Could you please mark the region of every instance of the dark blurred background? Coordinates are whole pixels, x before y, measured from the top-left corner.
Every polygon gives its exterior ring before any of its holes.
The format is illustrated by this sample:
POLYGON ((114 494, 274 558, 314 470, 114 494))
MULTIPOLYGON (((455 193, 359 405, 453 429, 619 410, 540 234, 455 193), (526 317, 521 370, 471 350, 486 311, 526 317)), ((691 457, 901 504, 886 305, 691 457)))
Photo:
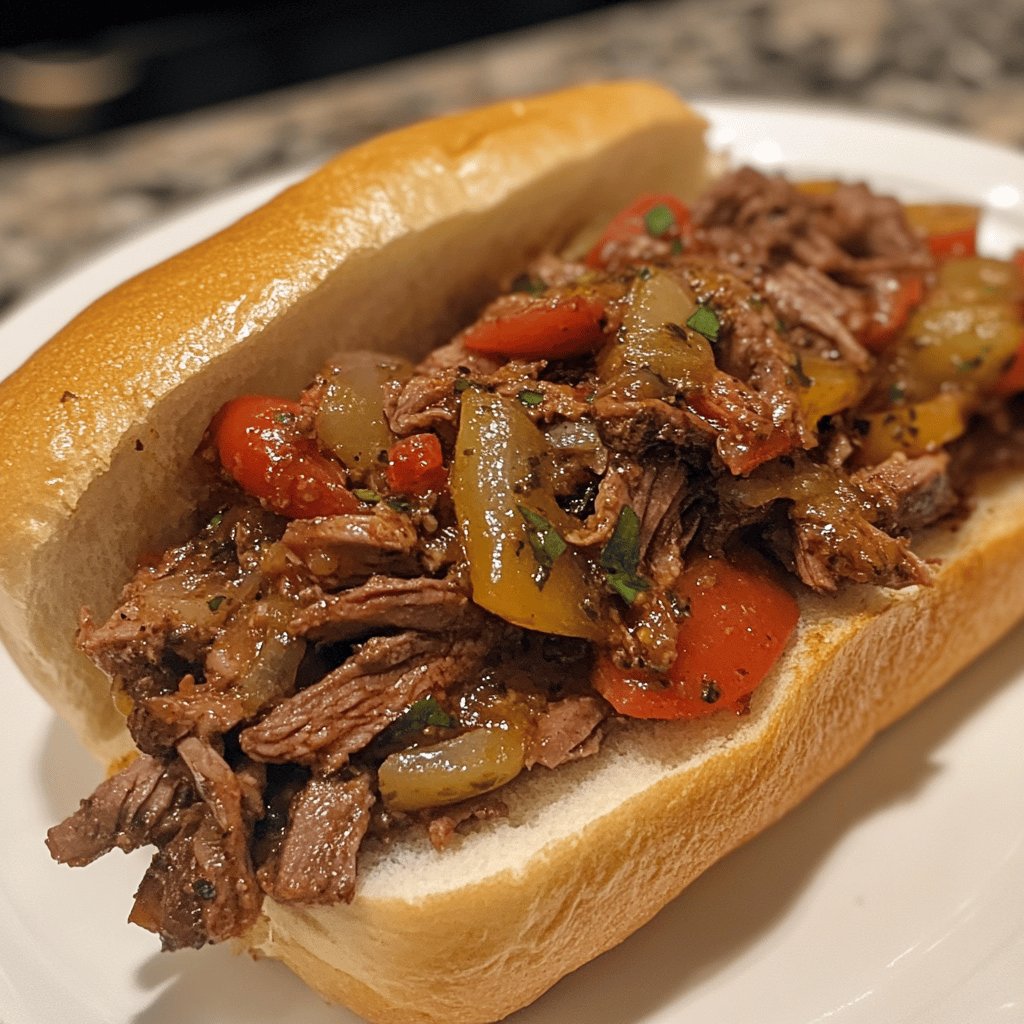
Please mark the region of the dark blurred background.
POLYGON ((0 153, 7 153, 258 93, 610 5, 615 0, 516 0, 510 3, 396 1, 360 4, 349 0, 301 0, 288 4, 227 2, 207 4, 160 0, 125 7, 128 13, 114 14, 104 5, 81 2, 34 3, 27 0, 6 0, 0 20, 0 153))

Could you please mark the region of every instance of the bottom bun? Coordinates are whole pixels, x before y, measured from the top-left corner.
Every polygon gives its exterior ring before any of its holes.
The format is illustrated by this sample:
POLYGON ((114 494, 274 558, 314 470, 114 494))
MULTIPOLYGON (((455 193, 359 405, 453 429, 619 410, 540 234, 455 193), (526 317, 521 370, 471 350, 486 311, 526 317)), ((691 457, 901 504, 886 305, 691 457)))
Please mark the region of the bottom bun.
POLYGON ((321 908, 287 906, 269 901, 246 943, 254 955, 279 958, 329 1001, 343 1003, 373 1022, 480 1024, 502 1018, 538 997, 556 981, 633 933, 715 861, 773 823, 851 759, 879 732, 932 693, 1024 616, 1024 479, 1003 474, 982 480, 966 522, 924 534, 914 550, 937 564, 934 585, 893 592, 859 588, 835 598, 802 597, 799 633, 774 672, 757 691, 749 715, 680 723, 630 723, 612 732, 598 756, 549 773, 538 771, 509 790, 509 819, 482 827, 442 854, 412 838, 385 850, 367 849, 359 890, 352 904, 321 908))

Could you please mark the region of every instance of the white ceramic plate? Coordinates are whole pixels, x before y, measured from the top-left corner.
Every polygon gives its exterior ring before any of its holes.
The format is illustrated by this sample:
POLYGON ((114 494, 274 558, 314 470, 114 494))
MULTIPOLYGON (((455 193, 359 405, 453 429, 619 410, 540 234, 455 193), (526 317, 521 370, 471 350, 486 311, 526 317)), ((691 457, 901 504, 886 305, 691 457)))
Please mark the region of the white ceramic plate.
MULTIPOLYGON (((513 1020, 518 1024, 749 1024, 808 1024, 835 1020, 850 1024, 1004 1024, 1024 1018, 1024 631, 1018 629, 937 697, 875 742, 861 758, 775 827, 711 870, 641 932, 569 978, 513 1020)), ((293 1024, 356 1024, 353 1015, 326 1007, 282 966, 234 956, 223 947, 162 956, 152 935, 123 923, 149 854, 111 855, 85 870, 74 871, 52 864, 42 843, 46 828, 70 812, 99 779, 98 769, 22 680, 0 649, 5 734, 0 753, 4 838, 0 846, 0 1020, 5 1024, 293 1024)), ((715 146, 730 148, 734 159, 809 175, 863 177, 910 198, 960 197, 987 207, 982 246, 999 255, 1024 242, 1024 156, 960 137, 863 115, 746 103, 708 104, 715 146)), ((0 326, 0 377, 6 374, 78 309, 121 279, 237 217, 287 182, 281 178, 219 198, 105 254, 25 305, 0 326)))

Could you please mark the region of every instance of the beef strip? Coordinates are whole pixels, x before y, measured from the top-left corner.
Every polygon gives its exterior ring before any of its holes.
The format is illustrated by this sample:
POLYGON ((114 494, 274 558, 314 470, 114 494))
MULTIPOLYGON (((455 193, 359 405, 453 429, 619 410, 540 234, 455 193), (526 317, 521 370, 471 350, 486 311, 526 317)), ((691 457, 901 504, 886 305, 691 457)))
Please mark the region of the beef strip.
POLYGON ((185 672, 200 673, 205 652, 232 612, 250 599, 262 584, 258 569, 259 553, 282 532, 284 521, 243 504, 223 515, 183 545, 168 550, 156 565, 143 564, 122 592, 120 605, 105 623, 96 627, 85 614, 78 643, 95 664, 117 680, 131 697, 143 697, 173 690, 185 672))
POLYGON ((190 736, 179 744, 178 752, 203 802, 190 806, 174 836, 160 847, 140 885, 129 920, 160 935, 164 949, 195 948, 242 934, 257 918, 263 898, 249 852, 254 820, 263 809, 253 792, 256 784, 251 772, 243 782, 208 742, 190 736))
POLYGON ((495 795, 486 795, 437 809, 432 812, 427 826, 428 836, 433 847, 440 852, 448 848, 461 827, 468 822, 493 820, 508 817, 508 805, 495 795))
POLYGON ((380 504, 370 513, 341 515, 316 519, 297 519, 290 522, 283 536, 283 544, 317 576, 334 588, 360 581, 376 573, 412 576, 418 575, 420 568, 417 556, 417 533, 409 517, 380 504))
POLYGON ((191 734, 208 737, 228 732, 246 716, 244 705, 238 695, 214 688, 208 684, 196 684, 191 675, 185 675, 175 693, 138 699, 128 717, 128 727, 137 746, 146 753, 160 755, 170 753, 182 739, 191 734))
POLYGON ((633 460, 621 456, 614 459, 600 480, 594 502, 594 511, 580 527, 567 531, 564 539, 569 543, 582 547, 604 545, 610 540, 623 508, 631 502, 631 493, 642 472, 633 460))
POLYGON ((534 729, 526 748, 525 767, 529 768, 537 764, 553 769, 564 763, 589 756, 597 751, 600 741, 597 728, 609 714, 609 707, 596 697, 582 696, 572 696, 552 703, 535 719, 534 729))
POLYGON ((927 269, 932 264, 926 248, 909 226, 898 202, 889 197, 876 195, 862 185, 840 185, 815 195, 778 176, 766 175, 748 166, 720 178, 692 208, 698 229, 698 242, 727 260, 744 276, 754 278, 762 268, 773 268, 791 260, 827 273, 855 279, 859 274, 927 269))
POLYGON ((679 408, 658 399, 631 399, 599 394, 591 406, 602 439, 611 449, 636 457, 642 457, 652 448, 658 445, 670 445, 681 452, 705 453, 716 441, 716 431, 709 422, 685 408, 679 408))
POLYGON ((927 454, 912 459, 898 451, 880 464, 856 472, 850 480, 872 501, 878 511, 874 522, 889 534, 911 532, 934 523, 954 510, 959 505, 959 499, 951 483, 948 472, 950 459, 946 452, 927 454))
POLYGON ((433 579, 423 577, 408 579, 374 575, 364 585, 334 594, 320 593, 313 602, 299 612, 288 627, 291 634, 333 643, 352 640, 373 633, 395 630, 419 630, 430 633, 452 631, 470 620, 476 623, 479 618, 463 585, 456 579, 433 579))
POLYGON ((834 593, 843 581, 897 588, 931 582, 931 574, 926 565, 911 551, 905 539, 891 537, 867 521, 863 516, 854 514, 837 521, 827 513, 820 513, 810 507, 791 511, 794 564, 799 575, 805 584, 822 593, 834 593))
POLYGON ((721 262, 693 257, 684 260, 676 272, 693 291, 698 302, 715 310, 720 325, 715 347, 716 363, 720 369, 748 385, 771 407, 773 423, 778 427, 785 427, 799 436, 804 447, 812 447, 816 440, 813 425, 805 423, 802 415, 796 373, 797 353, 772 311, 766 307, 762 296, 754 291, 747 282, 724 269, 721 262))
POLYGON ((763 278, 763 289, 773 307, 786 323, 808 328, 832 344, 839 353, 858 370, 867 370, 871 364, 871 356, 856 338, 848 322, 863 322, 865 302, 862 296, 854 290, 842 287, 816 268, 803 266, 790 261, 763 278))
POLYGON ((482 627, 465 637, 451 638, 410 631, 367 641, 354 655, 320 681, 280 704, 258 723, 241 732, 242 748, 253 758, 274 763, 292 762, 319 766, 329 772, 345 766, 351 753, 360 750, 418 699, 434 691, 439 691, 479 670, 493 638, 493 630, 482 627))
POLYGON ((370 810, 375 800, 369 772, 363 771, 348 779, 335 775, 313 776, 306 785, 291 801, 288 824, 281 842, 273 857, 259 870, 259 879, 264 891, 278 901, 312 904, 329 904, 352 899, 356 878, 357 854, 370 821, 370 810))
POLYGON ((385 396, 384 413, 391 429, 398 437, 429 430, 453 439, 458 415, 458 395, 456 384, 460 378, 483 379, 500 370, 503 364, 502 360, 467 351, 458 337, 447 344, 430 352, 406 383, 393 385, 385 396))
POLYGON ((91 796, 81 802, 78 810, 48 832, 46 843, 52 857, 62 863, 81 867, 115 848, 128 852, 142 846, 167 840, 178 831, 182 811, 196 799, 191 783, 180 762, 142 755, 98 786, 91 796))

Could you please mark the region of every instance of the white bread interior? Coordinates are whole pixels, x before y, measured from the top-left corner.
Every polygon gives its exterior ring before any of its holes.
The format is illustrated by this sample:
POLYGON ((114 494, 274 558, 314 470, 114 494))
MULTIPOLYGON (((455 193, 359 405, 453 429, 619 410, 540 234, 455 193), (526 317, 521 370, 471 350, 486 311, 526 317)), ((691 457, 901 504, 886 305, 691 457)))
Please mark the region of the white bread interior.
MULTIPOLYGON (((443 338, 536 249, 558 245, 641 190, 696 191, 703 167, 702 124, 679 100, 652 86, 625 82, 505 105, 405 130, 355 150, 221 235, 130 282, 86 311, 0 390, 0 455, 9 504, 0 512, 0 630, 22 668, 97 754, 109 760, 127 750, 127 734, 110 704, 107 682, 74 653, 71 639, 81 604, 105 615, 139 553, 181 536, 194 491, 186 464, 211 414, 225 398, 250 389, 295 392, 330 352, 347 344, 416 352, 443 338)), ((374 1021, 456 1023, 495 1021, 530 1001, 561 977, 631 933, 714 861, 772 822, 859 751, 877 731, 924 698, 1024 614, 1024 482, 1004 476, 986 481, 973 516, 958 531, 934 530, 918 549, 942 560, 934 586, 893 593, 853 589, 837 600, 805 599, 798 637, 743 719, 727 716, 689 724, 632 723, 614 731, 597 757, 550 773, 538 768, 508 790, 511 818, 477 830, 439 856, 418 836, 384 852, 367 849, 355 902, 316 910, 268 903, 246 943, 255 953, 281 958, 317 990, 374 1021)))
POLYGON ((97 755, 109 763, 131 751, 131 740, 109 697, 109 683, 72 645, 82 606, 101 619, 110 613, 141 552, 159 550, 190 533, 196 486, 190 460, 215 409, 234 394, 255 391, 293 396, 333 353, 347 346, 421 354, 465 324, 502 282, 542 249, 563 244, 643 191, 665 190, 692 195, 704 181, 703 121, 673 94, 651 83, 623 82, 593 85, 479 109, 405 128, 349 151, 221 233, 127 282, 86 309, 0 387, 0 476, 6 488, 0 508, 0 635, 22 671, 97 755))

